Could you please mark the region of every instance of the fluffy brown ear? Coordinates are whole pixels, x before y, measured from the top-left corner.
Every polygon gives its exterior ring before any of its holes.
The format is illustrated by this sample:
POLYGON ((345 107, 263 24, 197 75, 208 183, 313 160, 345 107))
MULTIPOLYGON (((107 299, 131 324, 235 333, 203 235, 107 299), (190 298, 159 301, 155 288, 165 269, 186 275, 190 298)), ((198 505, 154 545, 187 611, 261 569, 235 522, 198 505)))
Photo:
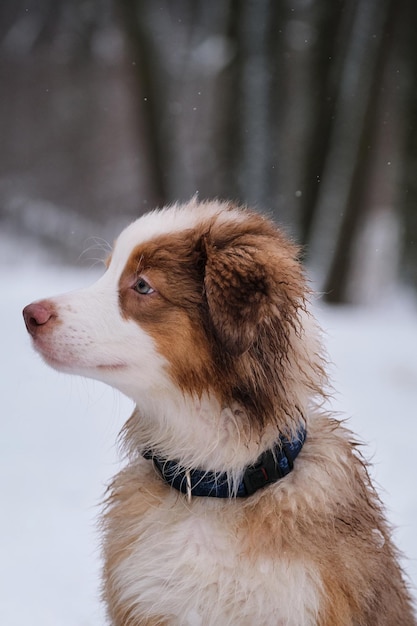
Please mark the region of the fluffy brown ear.
POLYGON ((256 214, 248 213, 243 223, 216 225, 203 238, 205 265, 204 285, 210 323, 217 337, 228 352, 234 355, 240 355, 247 351, 257 340, 263 324, 266 320, 284 333, 286 324, 294 325, 298 309, 304 301, 306 287, 302 269, 297 259, 298 249, 269 221, 256 214))
POLYGON ((263 318, 267 313, 269 298, 269 286, 270 278, 267 274, 266 267, 258 260, 259 252, 252 246, 239 241, 229 243, 222 248, 212 245, 206 245, 206 252, 207 256, 204 282, 206 297, 211 323, 216 335, 228 352, 235 355, 241 354, 250 348, 256 338, 259 325, 263 318))

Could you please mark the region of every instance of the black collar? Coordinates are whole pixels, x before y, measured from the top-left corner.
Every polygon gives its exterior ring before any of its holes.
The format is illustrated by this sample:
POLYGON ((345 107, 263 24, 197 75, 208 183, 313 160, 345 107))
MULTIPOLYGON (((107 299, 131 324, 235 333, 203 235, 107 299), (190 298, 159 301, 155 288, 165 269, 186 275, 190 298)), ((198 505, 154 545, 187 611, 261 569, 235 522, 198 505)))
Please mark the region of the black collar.
POLYGON ((273 448, 264 452, 254 464, 247 467, 236 490, 232 490, 231 482, 226 472, 222 473, 206 471, 199 469, 187 470, 176 461, 172 461, 161 458, 148 451, 142 454, 147 459, 151 459, 163 479, 171 486, 177 490, 189 496, 205 496, 221 498, 240 497, 246 497, 251 495, 261 488, 277 481, 291 472, 295 460, 302 448, 306 437, 306 431, 305 426, 301 426, 292 440, 282 436, 273 448))

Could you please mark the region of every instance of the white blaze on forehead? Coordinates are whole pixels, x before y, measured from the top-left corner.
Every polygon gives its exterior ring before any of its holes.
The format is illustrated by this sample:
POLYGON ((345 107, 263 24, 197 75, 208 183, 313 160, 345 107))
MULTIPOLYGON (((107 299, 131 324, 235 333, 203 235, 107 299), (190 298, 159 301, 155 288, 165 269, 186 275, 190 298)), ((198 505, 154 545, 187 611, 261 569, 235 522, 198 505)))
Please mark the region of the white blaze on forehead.
POLYGON ((162 235, 184 231, 194 227, 203 220, 218 216, 224 221, 241 222, 245 215, 239 210, 224 210, 229 206, 225 203, 215 202, 199 203, 194 199, 183 205, 174 205, 150 212, 139 218, 127 227, 119 236, 116 242, 111 261, 111 265, 120 275, 133 250, 139 245, 162 235))

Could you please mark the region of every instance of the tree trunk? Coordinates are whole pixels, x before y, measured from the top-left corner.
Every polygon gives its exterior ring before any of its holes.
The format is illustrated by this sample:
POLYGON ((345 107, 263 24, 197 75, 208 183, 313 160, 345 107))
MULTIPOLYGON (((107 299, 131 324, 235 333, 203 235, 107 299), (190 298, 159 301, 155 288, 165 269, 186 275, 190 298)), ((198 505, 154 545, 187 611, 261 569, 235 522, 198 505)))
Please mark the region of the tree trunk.
MULTIPOLYGON (((398 5, 395 0, 391 0, 384 6, 378 1, 378 11, 384 13, 379 24, 378 47, 372 73, 368 77, 370 85, 367 97, 365 114, 358 135, 359 142, 345 205, 345 209, 342 217, 336 242, 336 246, 324 285, 325 300, 332 303, 340 303, 352 301, 354 294, 350 292, 350 279, 354 265, 357 248, 357 237, 373 207, 372 189, 374 181, 380 179, 382 173, 386 168, 387 158, 382 165, 378 152, 378 138, 384 131, 384 122, 385 108, 389 109, 393 118, 391 124, 395 127, 395 115, 398 111, 394 105, 386 107, 391 94, 382 93, 385 75, 392 49, 392 35, 396 22, 396 14, 398 5)), ((393 189, 397 181, 385 173, 384 180, 376 183, 385 188, 384 199, 376 198, 379 208, 393 210, 393 189)), ((389 157, 391 146, 388 150, 388 165, 392 164, 389 157)), ((390 83, 385 86, 390 90, 390 83)), ((386 149, 383 156, 387 156, 386 149)), ((395 161, 394 156, 390 158, 395 161)))
POLYGON ((378 61, 383 55, 383 34, 390 0, 357 0, 342 72, 331 137, 322 176, 311 234, 310 255, 313 268, 318 276, 325 276, 326 299, 338 303, 344 297, 352 240, 357 224, 359 213, 359 201, 363 183, 365 163, 362 159, 366 150, 368 129, 367 123, 375 103, 376 91, 382 65, 378 61))

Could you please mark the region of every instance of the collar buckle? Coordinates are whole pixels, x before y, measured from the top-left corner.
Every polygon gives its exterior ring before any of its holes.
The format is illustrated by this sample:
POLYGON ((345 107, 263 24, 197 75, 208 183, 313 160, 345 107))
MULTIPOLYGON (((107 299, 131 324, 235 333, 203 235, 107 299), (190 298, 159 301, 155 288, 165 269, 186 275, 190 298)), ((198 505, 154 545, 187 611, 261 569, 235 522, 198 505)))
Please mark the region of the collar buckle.
POLYGON ((251 495, 263 487, 278 480, 287 474, 277 461, 274 453, 271 449, 262 454, 260 458, 256 464, 248 467, 243 476, 243 483, 244 483, 247 495, 251 495))

